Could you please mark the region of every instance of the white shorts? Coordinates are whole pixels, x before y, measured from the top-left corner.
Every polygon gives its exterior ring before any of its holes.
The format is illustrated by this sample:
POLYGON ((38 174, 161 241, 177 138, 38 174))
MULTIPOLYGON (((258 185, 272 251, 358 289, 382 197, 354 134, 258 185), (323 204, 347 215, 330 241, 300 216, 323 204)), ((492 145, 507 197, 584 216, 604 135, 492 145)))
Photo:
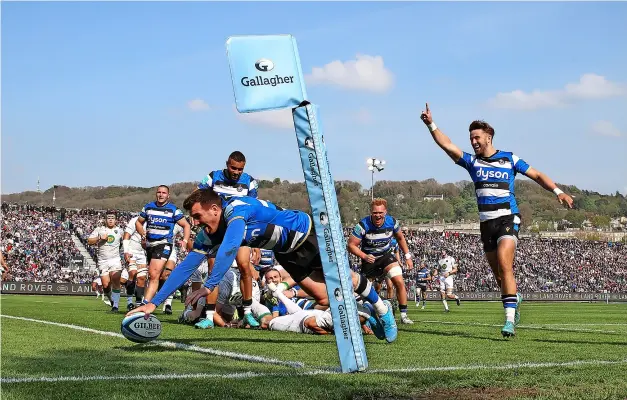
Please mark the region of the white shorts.
POLYGON ((449 276, 445 278, 441 275, 439 278, 440 287, 440 291, 445 291, 449 289, 453 289, 454 288, 454 284, 453 277, 449 276))
POLYGON ((121 275, 121 279, 123 279, 128 280, 129 278, 129 273, 127 269, 123 269, 121 275))
MULTIPOLYGON (((251 307, 251 311, 254 317, 259 320, 262 317, 266 315, 271 315, 270 310, 264 305, 260 303, 254 298, 251 307)), ((227 304, 225 305, 221 303, 222 307, 222 311, 224 314, 233 315, 237 307, 231 304, 227 304)))
POLYGON ((120 257, 112 259, 99 261, 98 266, 100 272, 100 276, 104 276, 109 274, 111 272, 122 271, 122 265, 120 257))
MULTIPOLYGON (((240 288, 240 275, 239 270, 232 268, 225 274, 219 285, 219 286, 217 303, 221 304, 225 314, 233 314, 236 308, 237 307, 242 305, 242 294, 240 288)), ((251 308, 253 315, 257 319, 266 314, 270 314, 270 310, 258 301, 260 297, 260 291, 258 283, 253 280, 252 297, 253 302, 251 308)))
MULTIPOLYGON (((230 268, 224 276, 218 286, 219 292, 217 302, 226 305, 231 304, 237 306, 241 306, 242 295, 240 287, 240 274, 238 269, 230 268)), ((261 295, 259 285, 254 279, 252 282, 252 295, 253 301, 260 298, 261 295)))
POLYGON ((205 280, 208 274, 208 265, 207 260, 204 260, 201 264, 192 274, 189 280, 193 283, 203 283, 205 280))
POLYGON ((278 331, 283 331, 299 333, 312 334, 313 332, 304 326, 305 320, 310 317, 318 317, 323 315, 325 311, 321 310, 304 310, 296 312, 296 313, 278 317, 272 319, 269 324, 269 330, 278 331))
POLYGON ((138 265, 142 265, 146 266, 147 262, 146 254, 144 250, 140 245, 138 246, 131 245, 129 250, 130 252, 132 261, 134 261, 134 264, 138 265))
POLYGON ((100 277, 98 277, 92 282, 95 282, 98 286, 102 286, 102 281, 100 277))
POLYGON ((175 264, 175 266, 178 260, 177 257, 176 245, 172 245, 172 249, 170 253, 170 255, 167 261, 168 262, 174 262, 175 264))

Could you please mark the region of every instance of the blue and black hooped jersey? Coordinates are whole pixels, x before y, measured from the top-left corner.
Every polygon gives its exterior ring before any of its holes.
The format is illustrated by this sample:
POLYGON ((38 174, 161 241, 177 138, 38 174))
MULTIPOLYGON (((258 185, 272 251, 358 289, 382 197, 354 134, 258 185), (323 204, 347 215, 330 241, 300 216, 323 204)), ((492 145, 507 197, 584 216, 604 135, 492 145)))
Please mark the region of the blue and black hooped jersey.
POLYGON ((494 155, 487 157, 480 157, 464 152, 456 163, 468 171, 474 183, 480 219, 482 222, 503 216, 519 213, 514 193, 514 180, 517 173, 525 174, 530 167, 527 163, 512 153, 498 150, 494 155))
POLYGON ((150 247, 161 244, 168 243, 172 244, 174 240, 174 230, 175 226, 180 219, 184 218, 183 212, 170 202, 158 206, 156 202, 152 202, 145 205, 142 209, 139 215, 146 221, 146 246, 150 247))
POLYGON ((255 270, 260 270, 274 266, 275 262, 274 252, 272 250, 262 249, 260 250, 261 254, 261 257, 259 263, 259 265, 255 265, 255 270))
POLYGON ((281 253, 289 253, 299 247, 306 239, 310 231, 312 222, 308 214, 297 210, 285 210, 269 202, 248 197, 233 197, 224 203, 222 214, 222 224, 216 233, 198 235, 194 245, 194 251, 205 252, 208 256, 210 251, 215 253, 216 262, 211 274, 206 281, 205 286, 211 289, 216 286, 235 258, 238 250, 241 246, 270 250, 281 253))
POLYGON ((364 253, 374 255, 375 257, 383 255, 389 252, 394 251, 392 245, 392 240, 394 236, 400 229, 400 224, 396 219, 386 214, 383 225, 378 227, 373 223, 370 216, 364 218, 353 228, 352 235, 361 240, 361 249, 364 253))
POLYGON ((428 268, 424 268, 417 272, 416 277, 416 283, 420 285, 426 285, 427 281, 427 280, 430 276, 430 272, 428 268))
POLYGON ((241 175, 237 181, 229 179, 225 171, 223 170, 217 170, 211 172, 207 175, 205 177, 197 187, 200 189, 212 188, 216 193, 226 200, 232 197, 248 196, 249 197, 257 198, 257 193, 258 185, 256 180, 245 172, 241 174, 241 175))

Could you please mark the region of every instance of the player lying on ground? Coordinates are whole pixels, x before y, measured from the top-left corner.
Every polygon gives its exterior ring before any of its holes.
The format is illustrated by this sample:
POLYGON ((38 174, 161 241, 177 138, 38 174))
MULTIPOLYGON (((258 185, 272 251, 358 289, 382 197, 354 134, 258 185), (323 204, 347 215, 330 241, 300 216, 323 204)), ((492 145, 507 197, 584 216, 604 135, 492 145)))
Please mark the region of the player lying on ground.
MULTIPOLYGON (((203 258, 210 252, 216 252, 216 261, 209 277, 202 288, 188 296, 186 303, 192 303, 212 293, 236 257, 243 261, 238 263, 240 269, 250 264, 250 247, 270 249, 274 251, 276 259, 299 285, 305 291, 317 301, 319 307, 325 307, 329 305, 319 249, 314 225, 310 216, 302 211, 294 210, 284 210, 271 203, 247 197, 234 197, 223 204, 219 196, 211 189, 195 190, 185 201, 184 208, 190 212, 194 224, 205 227, 196 238, 194 248, 186 258, 174 271, 159 293, 147 304, 136 310, 149 314, 187 279, 200 264, 203 258), (238 251, 242 247, 244 251, 238 251)), ((352 272, 353 288, 374 306, 380 323, 389 342, 395 341, 397 335, 397 327, 390 307, 381 300, 367 279, 352 272)), ((245 304, 244 309, 250 312, 250 304, 245 304)))
MULTIPOLYGON (((272 317, 268 325, 268 330, 279 331, 287 331, 308 334, 317 334, 321 335, 332 334, 334 330, 332 314, 330 309, 323 310, 315 309, 304 309, 291 299, 287 298, 282 288, 273 282, 268 282, 268 288, 272 295, 279 303, 285 307, 286 311, 285 315, 272 317)), ((358 306, 358 313, 359 319, 365 334, 372 334, 371 326, 379 326, 374 318, 371 314, 372 309, 368 309, 363 306, 358 306)), ((385 334, 379 331, 377 337, 382 340, 385 339, 385 334)))
MULTIPOLYGON (((224 276, 215 290, 217 291, 217 301, 214 313, 210 314, 212 321, 212 325, 223 327, 232 325, 237 309, 243 306, 243 297, 240 285, 240 278, 239 267, 235 261, 224 276)), ((261 294, 257 281, 253 281, 253 292, 251 310, 251 315, 259 324, 262 329, 267 329, 267 324, 272 317, 270 310, 264 305, 260 303, 261 294)), ((195 309, 190 305, 178 322, 195 324, 202 318, 207 318, 210 316, 204 315, 203 304, 206 298, 199 298, 198 305, 195 309)), ((243 319, 241 323, 236 325, 242 327, 251 326, 243 319)), ((243 251, 241 247, 239 251, 243 251)))

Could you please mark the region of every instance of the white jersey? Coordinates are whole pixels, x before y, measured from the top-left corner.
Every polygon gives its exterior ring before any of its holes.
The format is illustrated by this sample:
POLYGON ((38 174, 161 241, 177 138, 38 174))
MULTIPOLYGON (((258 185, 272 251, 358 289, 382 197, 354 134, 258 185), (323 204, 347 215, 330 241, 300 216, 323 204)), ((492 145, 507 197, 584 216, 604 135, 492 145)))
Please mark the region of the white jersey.
POLYGON ((455 265, 455 259, 449 255, 438 261, 438 267, 439 275, 444 278, 445 273, 451 274, 450 273, 452 272, 453 268, 455 265))
POLYGON ((333 324, 330 310, 323 310, 313 309, 311 310, 302 310, 295 313, 273 318, 269 323, 268 329, 274 331, 284 331, 307 334, 312 334, 315 333, 305 326, 305 320, 311 317, 314 317, 318 326, 328 331, 333 331, 333 324))
MULTIPOLYGON (((142 241, 141 237, 137 231, 136 228, 136 222, 140 216, 136 216, 131 219, 127 224, 125 229, 124 232, 129 234, 130 235, 131 235, 130 239, 132 243, 130 244, 135 247, 135 243, 141 247, 141 241, 142 241)), ((143 226, 145 231, 147 222, 144 222, 143 226)))
POLYGON ((112 228, 108 228, 105 226, 99 226, 92 232, 89 238, 96 238, 106 234, 108 239, 104 242, 100 241, 98 245, 98 261, 101 262, 105 260, 120 260, 120 246, 122 239, 122 230, 119 226, 115 226, 112 228))
POLYGON ((177 223, 174 228, 173 237, 176 238, 179 234, 183 234, 184 230, 184 228, 180 225, 177 223))

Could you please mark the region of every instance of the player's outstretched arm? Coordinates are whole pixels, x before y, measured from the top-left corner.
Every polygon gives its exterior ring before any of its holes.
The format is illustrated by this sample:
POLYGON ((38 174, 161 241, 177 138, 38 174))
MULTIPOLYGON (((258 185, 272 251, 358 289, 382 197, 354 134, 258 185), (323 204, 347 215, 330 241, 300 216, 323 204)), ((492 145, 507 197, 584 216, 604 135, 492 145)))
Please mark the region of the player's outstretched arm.
POLYGON ((429 108, 428 103, 426 103, 426 110, 422 111, 421 118, 422 120, 428 128, 434 140, 438 145, 441 148, 445 151, 454 162, 456 162, 461 158, 463 153, 461 149, 460 149, 437 127, 433 121, 433 117, 429 108))
POLYGON ((558 188, 556 184, 545 174, 531 167, 530 166, 524 174, 531 179, 547 190, 553 192, 557 195, 558 201, 562 204, 566 204, 569 208, 573 208, 573 199, 558 188))

